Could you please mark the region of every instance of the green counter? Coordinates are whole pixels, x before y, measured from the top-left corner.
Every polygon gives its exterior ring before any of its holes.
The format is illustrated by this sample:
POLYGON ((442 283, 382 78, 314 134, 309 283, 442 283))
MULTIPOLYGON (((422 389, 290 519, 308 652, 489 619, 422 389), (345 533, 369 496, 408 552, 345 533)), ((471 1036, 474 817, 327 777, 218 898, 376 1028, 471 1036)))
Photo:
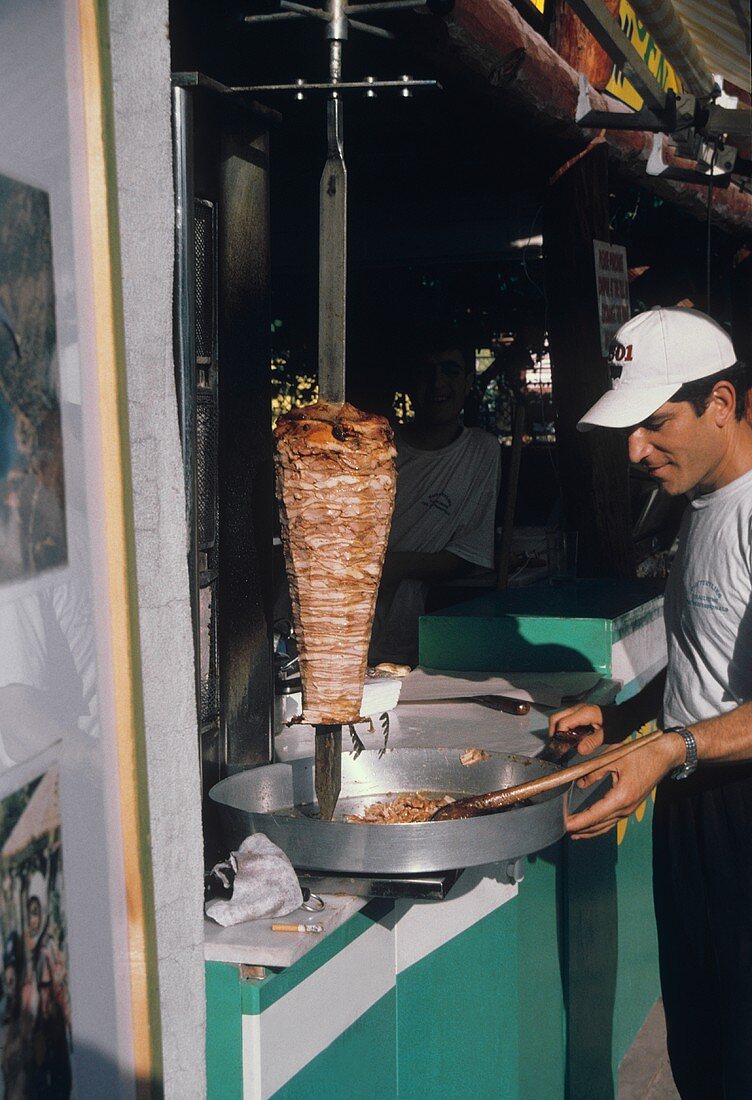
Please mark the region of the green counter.
POLYGON ((620 643, 662 619, 662 582, 649 580, 628 582, 580 580, 555 584, 538 584, 522 589, 487 592, 474 599, 421 618, 419 632, 419 654, 421 666, 441 670, 486 671, 598 671, 602 676, 621 678, 614 669, 614 658, 620 643))
MULTIPOLYGON (((618 1066, 658 996, 657 950, 651 899, 651 801, 650 797, 618 830, 591 842, 566 839, 527 860, 520 883, 506 881, 500 864, 466 870, 445 902, 373 902, 295 964, 256 983, 243 981, 237 965, 207 963, 209 1100, 345 1100, 411 1100, 431 1095, 479 1100, 615 1100, 618 1066)), ((421 660, 432 668, 544 671, 595 669, 622 682, 621 698, 628 697, 665 662, 661 591, 655 583, 578 582, 569 586, 542 585, 504 594, 494 593, 421 620, 421 660)), ((432 718, 440 722, 441 704, 432 704, 432 718)))

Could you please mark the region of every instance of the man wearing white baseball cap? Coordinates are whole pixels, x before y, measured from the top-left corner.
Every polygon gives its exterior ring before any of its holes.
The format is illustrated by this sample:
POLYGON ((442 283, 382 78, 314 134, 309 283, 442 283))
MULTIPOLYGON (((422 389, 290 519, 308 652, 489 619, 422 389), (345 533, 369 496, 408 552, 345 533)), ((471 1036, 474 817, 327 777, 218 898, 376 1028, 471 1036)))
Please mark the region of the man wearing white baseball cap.
MULTIPOLYGON (((579 421, 579 430, 601 427, 622 430, 627 437, 630 461, 643 466, 669 495, 690 495, 664 597, 668 656, 661 722, 666 736, 580 783, 586 787, 612 773, 612 788, 589 808, 570 817, 567 826, 574 839, 600 836, 636 809, 658 783, 653 824, 653 878, 661 977, 672 1071, 682 1100, 748 1100, 752 1095, 752 425, 745 414, 752 372, 736 358, 731 340, 719 325, 698 311, 659 307, 634 317, 619 330, 609 352, 613 386, 579 421)), ((594 732, 580 741, 580 752, 591 753, 604 741, 622 740, 629 732, 629 708, 581 705, 560 711, 549 719, 552 734, 591 724, 594 732)))

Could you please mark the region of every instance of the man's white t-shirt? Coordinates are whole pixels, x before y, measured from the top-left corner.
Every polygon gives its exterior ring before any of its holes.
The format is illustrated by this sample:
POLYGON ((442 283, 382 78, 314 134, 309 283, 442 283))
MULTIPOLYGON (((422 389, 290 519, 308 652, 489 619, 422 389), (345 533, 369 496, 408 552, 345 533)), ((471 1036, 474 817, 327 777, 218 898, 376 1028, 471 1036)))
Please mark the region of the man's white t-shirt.
MULTIPOLYGON (((494 436, 478 428, 463 428, 457 439, 440 450, 420 450, 405 442, 397 431, 397 495, 388 546, 388 550, 434 553, 446 550, 479 567, 492 569, 494 562, 494 522, 500 475, 500 444, 494 436)), ((370 657, 372 662, 383 661, 412 664, 417 660, 418 618, 424 613, 427 584, 417 580, 404 580, 398 587, 388 612, 377 604, 370 657)))
POLYGON ((679 546, 667 584, 664 609, 668 641, 668 668, 664 699, 664 726, 685 725, 727 712, 752 698, 752 470, 714 492, 696 497, 688 505, 679 534, 679 546))

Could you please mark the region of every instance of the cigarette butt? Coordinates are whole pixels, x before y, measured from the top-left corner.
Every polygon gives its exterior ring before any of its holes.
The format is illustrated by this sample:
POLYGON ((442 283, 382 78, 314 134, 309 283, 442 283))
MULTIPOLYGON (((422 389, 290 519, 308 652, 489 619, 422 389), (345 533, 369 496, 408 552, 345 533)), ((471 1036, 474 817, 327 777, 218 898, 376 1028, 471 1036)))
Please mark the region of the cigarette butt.
POLYGON ((285 932, 322 933, 324 929, 322 924, 312 924, 272 923, 271 930, 275 932, 285 932))

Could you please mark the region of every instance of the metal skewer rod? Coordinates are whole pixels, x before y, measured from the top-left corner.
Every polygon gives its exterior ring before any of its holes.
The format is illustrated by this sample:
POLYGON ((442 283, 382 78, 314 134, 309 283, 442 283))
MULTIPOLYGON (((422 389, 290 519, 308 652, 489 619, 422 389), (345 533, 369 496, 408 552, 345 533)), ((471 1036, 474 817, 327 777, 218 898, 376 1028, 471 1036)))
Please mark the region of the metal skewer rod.
MULTIPOLYGON (((402 78, 393 80, 381 80, 377 79, 354 81, 338 81, 336 86, 344 91, 401 90, 423 89, 432 90, 441 90, 442 86, 439 81, 431 79, 422 79, 402 78)), ((308 82, 302 79, 296 83, 230 86, 219 89, 224 92, 237 94, 249 93, 301 92, 305 94, 312 92, 332 92, 331 82, 308 82)))
MULTIPOLYGON (((320 183, 319 253, 319 399, 339 404, 345 400, 346 286, 347 248, 346 236, 347 204, 347 182, 343 138, 343 102, 334 90, 327 101, 327 157, 320 183)), ((326 32, 330 40, 330 81, 335 84, 342 80, 342 44, 347 35, 347 19, 344 13, 344 0, 328 0, 327 9, 331 18, 326 32)))
POLYGON ((327 21, 331 19, 330 14, 326 11, 309 6, 294 2, 294 0, 280 0, 280 7, 285 10, 297 13, 305 16, 327 21))
MULTIPOLYGON (((327 157, 320 184, 319 265, 319 400, 340 403, 345 401, 346 277, 346 206, 347 184, 343 142, 343 103, 336 91, 332 91, 327 103, 327 157)), ((318 725, 315 731, 315 787, 321 819, 332 820, 341 787, 342 725, 318 725)), ((342 44, 348 35, 344 0, 327 0, 328 25, 327 36, 330 41, 330 81, 336 85, 342 78, 342 44)))

